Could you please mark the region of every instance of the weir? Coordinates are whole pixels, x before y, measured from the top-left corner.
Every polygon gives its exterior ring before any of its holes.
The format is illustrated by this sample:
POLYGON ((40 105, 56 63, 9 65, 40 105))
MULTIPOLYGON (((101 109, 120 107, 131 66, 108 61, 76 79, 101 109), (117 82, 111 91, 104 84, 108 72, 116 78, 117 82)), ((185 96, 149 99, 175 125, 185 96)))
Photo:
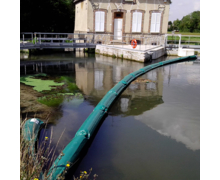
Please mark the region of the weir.
POLYGON ((95 130, 99 127, 100 123, 106 115, 109 109, 112 104, 121 93, 127 88, 130 83, 138 77, 153 69, 166 65, 173 63, 176 63, 184 61, 196 60, 198 58, 194 55, 195 56, 188 56, 164 61, 150 65, 133 72, 126 76, 110 90, 108 92, 102 99, 94 109, 93 111, 81 126, 77 132, 75 136, 71 141, 64 149, 55 161, 51 167, 48 173, 49 179, 57 179, 60 174, 64 173, 64 171, 68 171, 66 164, 74 165, 79 159, 81 153, 94 136, 95 130))

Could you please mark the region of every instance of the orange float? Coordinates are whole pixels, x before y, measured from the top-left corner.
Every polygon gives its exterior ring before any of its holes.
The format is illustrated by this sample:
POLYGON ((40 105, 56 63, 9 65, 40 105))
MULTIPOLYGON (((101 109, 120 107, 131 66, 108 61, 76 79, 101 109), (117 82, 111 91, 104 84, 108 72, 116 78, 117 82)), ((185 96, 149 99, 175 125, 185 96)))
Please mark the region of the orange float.
POLYGON ((137 43, 136 39, 133 39, 131 42, 131 47, 132 45, 133 49, 137 47, 137 43))

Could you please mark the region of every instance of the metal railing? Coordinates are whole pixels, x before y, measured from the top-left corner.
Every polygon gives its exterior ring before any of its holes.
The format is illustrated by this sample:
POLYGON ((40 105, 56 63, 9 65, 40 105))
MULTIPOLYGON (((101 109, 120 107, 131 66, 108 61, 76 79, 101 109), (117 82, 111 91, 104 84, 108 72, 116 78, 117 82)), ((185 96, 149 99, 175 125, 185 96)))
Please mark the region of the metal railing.
POLYGON ((112 47, 119 48, 129 49, 137 51, 145 51, 154 48, 162 46, 164 46, 165 39, 165 35, 136 35, 116 36, 107 34, 103 34, 85 33, 87 34, 79 33, 46 33, 36 32, 34 33, 21 33, 20 41, 21 47, 40 47, 42 48, 47 46, 54 47, 61 47, 86 48, 90 46, 88 45, 94 45, 92 46, 99 44, 112 47), (133 49, 131 45, 131 41, 134 39, 138 40, 137 41, 137 48, 133 49))
POLYGON ((187 48, 200 49, 200 35, 189 35, 173 34, 166 34, 165 37, 165 47, 167 48, 174 49, 183 48, 187 48))
POLYGON ((145 51, 154 48, 162 46, 164 46, 165 36, 163 35, 134 35, 118 36, 103 34, 95 34, 95 43, 97 44, 101 44, 107 46, 111 46, 111 47, 127 49, 138 51, 145 51), (133 49, 131 45, 131 42, 134 38, 137 42, 137 47, 133 49))

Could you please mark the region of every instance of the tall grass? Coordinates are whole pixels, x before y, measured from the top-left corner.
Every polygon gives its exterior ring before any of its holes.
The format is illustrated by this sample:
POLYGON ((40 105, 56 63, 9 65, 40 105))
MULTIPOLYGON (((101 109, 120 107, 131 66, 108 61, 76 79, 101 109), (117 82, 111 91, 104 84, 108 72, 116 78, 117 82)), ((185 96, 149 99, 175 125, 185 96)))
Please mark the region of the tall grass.
MULTIPOLYGON (((54 151, 54 150, 51 146, 51 141, 52 140, 47 137, 42 142, 37 149, 37 151, 35 151, 35 143, 34 139, 33 139, 29 141, 24 138, 22 131, 22 129, 24 125, 27 118, 21 123, 20 129, 21 133, 20 134, 20 179, 23 180, 36 180, 41 176, 43 176, 43 170, 50 160, 49 156, 50 157, 54 151)), ((52 132, 51 130, 51 136, 49 137, 52 137, 52 132)))
MULTIPOLYGON (((23 180, 37 180, 41 179, 48 180, 52 180, 51 177, 52 173, 48 175, 49 168, 50 168, 56 157, 55 154, 56 149, 58 145, 65 130, 62 133, 55 147, 51 146, 52 142, 53 130, 51 130, 50 134, 50 138, 46 137, 44 139, 37 147, 37 150, 35 150, 35 143, 34 139, 30 141, 26 140, 23 135, 22 130, 22 129, 24 125, 27 120, 27 118, 24 119, 26 120, 21 121, 20 126, 20 179, 23 180)), ((74 177, 73 176, 74 180, 80 180, 89 179, 90 176, 92 171, 92 167, 87 174, 86 170, 80 172, 80 176, 76 178, 74 177)), ((61 180, 65 180, 65 177, 68 170, 71 166, 72 164, 67 162, 66 166, 66 170, 56 179, 61 180)), ((98 176, 99 175, 94 174, 93 176, 93 180, 95 180, 98 176)), ((62 156, 62 152, 61 151, 60 156, 62 156)), ((47 127, 47 122, 46 125, 47 127)))

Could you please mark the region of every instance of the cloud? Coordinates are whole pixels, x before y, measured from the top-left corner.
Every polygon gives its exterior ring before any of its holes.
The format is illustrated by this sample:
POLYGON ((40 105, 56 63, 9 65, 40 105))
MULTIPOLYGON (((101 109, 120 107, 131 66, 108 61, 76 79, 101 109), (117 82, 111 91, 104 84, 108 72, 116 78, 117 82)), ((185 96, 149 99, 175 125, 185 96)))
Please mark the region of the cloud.
MULTIPOLYGON (((170 118, 164 118, 164 113, 167 114, 169 108, 165 107, 162 109, 160 109, 156 115, 150 114, 153 112, 145 112, 141 115, 137 116, 135 116, 135 119, 140 121, 142 122, 149 127, 156 131, 160 134, 164 136, 167 136, 175 140, 184 144, 188 149, 195 150, 199 150, 200 148, 200 124, 199 119, 191 119, 182 117, 178 114, 166 115, 170 118)), ((179 108, 173 108, 175 113, 175 109, 179 110, 177 109, 179 108)), ((154 110, 151 111, 155 111, 155 108, 154 110)))
POLYGON ((200 2, 194 2, 194 8, 195 12, 196 10, 200 10, 200 2))

